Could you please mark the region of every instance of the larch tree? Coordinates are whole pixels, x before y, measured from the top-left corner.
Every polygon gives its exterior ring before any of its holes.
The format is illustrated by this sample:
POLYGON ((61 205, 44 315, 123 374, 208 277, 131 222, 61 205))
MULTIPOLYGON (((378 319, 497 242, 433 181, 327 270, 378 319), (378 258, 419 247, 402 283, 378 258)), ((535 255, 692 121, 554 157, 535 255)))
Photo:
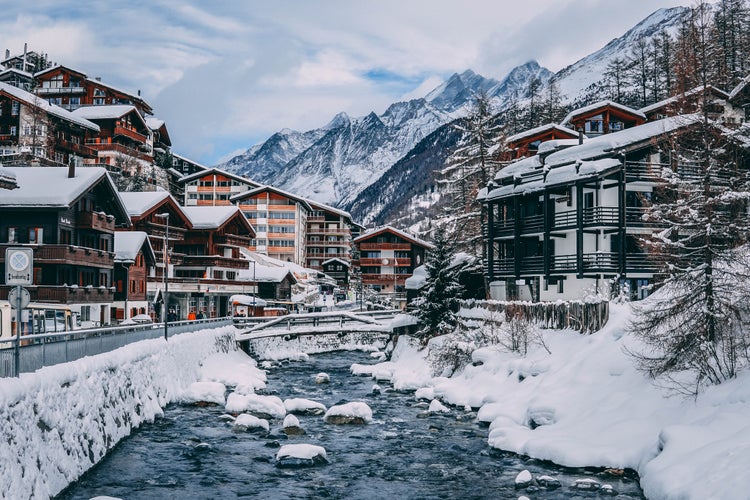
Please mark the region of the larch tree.
POLYGON ((662 229, 643 239, 644 245, 660 264, 656 293, 635 307, 636 314, 631 330, 643 340, 649 350, 635 354, 641 368, 655 378, 665 379, 675 390, 693 395, 709 384, 718 384, 737 375, 739 369, 748 364, 750 344, 750 260, 747 255, 750 191, 748 153, 739 145, 749 140, 744 130, 730 131, 713 122, 709 114, 710 95, 707 87, 713 74, 715 49, 708 6, 702 1, 693 11, 690 26, 685 27, 691 41, 690 47, 681 37, 683 56, 694 66, 681 68, 683 82, 691 81, 704 89, 698 114, 686 116, 683 130, 675 135, 671 153, 671 169, 666 172, 664 184, 657 189, 644 219, 662 229))
POLYGON ((496 171, 500 168, 499 153, 504 143, 504 136, 505 127, 492 112, 489 99, 482 93, 475 98, 474 105, 466 117, 455 122, 454 127, 461 133, 462 138, 454 152, 447 158, 445 167, 437 173, 450 199, 445 215, 439 224, 445 225, 450 237, 455 239, 459 249, 478 256, 483 252, 484 246, 482 240, 483 205, 477 202, 477 192, 493 178, 496 171))

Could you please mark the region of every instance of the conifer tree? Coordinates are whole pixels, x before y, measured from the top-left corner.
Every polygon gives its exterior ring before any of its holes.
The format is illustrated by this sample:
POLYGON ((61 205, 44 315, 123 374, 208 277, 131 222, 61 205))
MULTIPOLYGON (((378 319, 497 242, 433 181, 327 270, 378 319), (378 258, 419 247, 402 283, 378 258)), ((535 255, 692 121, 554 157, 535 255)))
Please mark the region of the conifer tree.
POLYGON ((433 247, 429 252, 425 264, 427 275, 426 283, 414 304, 417 308, 416 315, 420 322, 421 328, 417 335, 424 340, 447 333, 456 326, 456 313, 459 307, 459 299, 461 292, 461 288, 454 270, 450 269, 453 254, 452 249, 444 229, 440 226, 434 231, 433 247))

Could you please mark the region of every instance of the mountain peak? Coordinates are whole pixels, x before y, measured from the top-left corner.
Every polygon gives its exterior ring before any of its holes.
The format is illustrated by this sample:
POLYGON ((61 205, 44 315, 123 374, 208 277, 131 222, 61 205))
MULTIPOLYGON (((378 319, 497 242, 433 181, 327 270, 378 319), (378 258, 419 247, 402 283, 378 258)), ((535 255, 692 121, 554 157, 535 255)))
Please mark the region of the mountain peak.
POLYGON ((350 125, 351 121, 349 115, 345 112, 340 112, 334 116, 334 117, 327 125, 322 128, 328 130, 344 127, 350 125))

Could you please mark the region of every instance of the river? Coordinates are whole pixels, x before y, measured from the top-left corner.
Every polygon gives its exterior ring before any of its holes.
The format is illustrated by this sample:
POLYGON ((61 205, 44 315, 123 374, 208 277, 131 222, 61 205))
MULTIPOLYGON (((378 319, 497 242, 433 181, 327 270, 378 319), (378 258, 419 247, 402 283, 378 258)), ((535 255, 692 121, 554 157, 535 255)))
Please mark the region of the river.
POLYGON ((613 476, 599 470, 565 469, 552 464, 490 449, 486 443, 487 429, 478 426, 464 409, 451 408, 450 413, 425 416, 427 404, 416 400, 413 394, 392 391, 383 384, 381 395, 373 394, 371 378, 351 376, 349 368, 354 363, 374 363, 368 354, 356 352, 338 352, 312 356, 306 361, 283 362, 269 369, 266 393, 285 398, 305 398, 321 402, 327 406, 352 401, 365 401, 373 409, 373 423, 363 426, 338 426, 324 423, 322 416, 298 416, 300 424, 308 434, 288 438, 281 430, 281 421, 271 422, 270 434, 237 433, 220 417, 224 412, 222 407, 198 407, 173 404, 166 408, 163 417, 136 430, 113 449, 108 456, 57 497, 61 499, 82 499, 105 495, 124 499, 303 498, 371 498, 416 499, 475 498, 516 499, 522 495, 537 499, 602 498, 603 491, 582 491, 571 488, 576 479, 592 479, 612 486, 615 492, 610 498, 644 498, 635 478, 613 476), (308 468, 290 469, 274 467, 274 456, 280 444, 309 443, 325 447, 330 464, 308 468), (561 488, 516 490, 515 477, 524 469, 536 476, 546 474, 560 480, 561 488), (330 375, 330 384, 316 384, 313 377, 321 371, 330 375))

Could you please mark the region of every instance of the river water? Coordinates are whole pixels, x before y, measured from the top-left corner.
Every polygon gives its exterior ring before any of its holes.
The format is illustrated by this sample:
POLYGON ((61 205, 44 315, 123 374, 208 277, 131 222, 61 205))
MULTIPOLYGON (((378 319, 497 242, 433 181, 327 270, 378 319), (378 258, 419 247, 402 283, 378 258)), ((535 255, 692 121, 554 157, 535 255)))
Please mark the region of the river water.
POLYGON ((603 471, 561 468, 552 464, 492 450, 486 445, 487 429, 478 426, 464 409, 451 408, 450 413, 426 416, 426 403, 417 401, 412 394, 391 391, 384 384, 380 395, 373 394, 371 378, 351 376, 349 369, 352 363, 374 363, 365 353, 339 352, 311 356, 308 361, 284 362, 268 370, 267 393, 277 395, 283 399, 294 397, 319 401, 327 406, 352 401, 365 401, 373 409, 373 423, 363 426, 338 426, 324 423, 322 416, 297 416, 307 435, 287 437, 281 430, 281 421, 272 421, 270 434, 236 433, 221 417, 224 408, 171 405, 166 408, 164 417, 142 426, 116 446, 106 458, 60 495, 60 499, 84 499, 102 495, 125 499, 338 498, 438 499, 453 498, 517 499, 522 494, 534 499, 602 498, 604 491, 581 491, 571 487, 577 479, 592 479, 612 486, 616 492, 608 498, 644 498, 635 478, 611 476, 603 471), (330 464, 298 469, 276 468, 273 457, 281 444, 306 443, 324 446, 330 464), (536 477, 543 474, 559 479, 561 488, 516 490, 514 481, 519 472, 529 470, 536 477), (314 378, 320 371, 330 375, 330 384, 316 384, 314 378))

